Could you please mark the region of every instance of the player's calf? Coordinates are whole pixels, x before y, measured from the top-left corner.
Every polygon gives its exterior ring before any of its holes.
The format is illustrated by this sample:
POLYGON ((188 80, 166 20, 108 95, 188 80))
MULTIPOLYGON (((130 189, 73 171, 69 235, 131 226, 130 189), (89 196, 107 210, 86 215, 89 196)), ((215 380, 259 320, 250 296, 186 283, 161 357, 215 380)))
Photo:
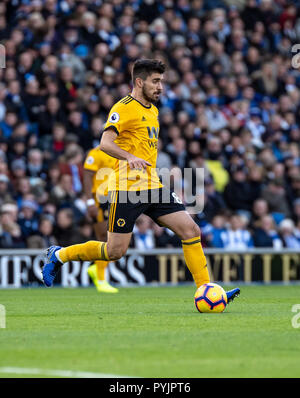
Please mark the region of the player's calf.
POLYGON ((120 246, 116 245, 111 245, 113 244, 108 243, 107 247, 107 251, 108 255, 110 261, 114 261, 118 260, 126 254, 127 248, 128 247, 124 248, 121 244, 120 246))
POLYGON ((126 253, 131 239, 132 233, 124 233, 108 232, 107 249, 107 256, 108 254, 109 261, 115 261, 119 259, 125 255, 126 253))

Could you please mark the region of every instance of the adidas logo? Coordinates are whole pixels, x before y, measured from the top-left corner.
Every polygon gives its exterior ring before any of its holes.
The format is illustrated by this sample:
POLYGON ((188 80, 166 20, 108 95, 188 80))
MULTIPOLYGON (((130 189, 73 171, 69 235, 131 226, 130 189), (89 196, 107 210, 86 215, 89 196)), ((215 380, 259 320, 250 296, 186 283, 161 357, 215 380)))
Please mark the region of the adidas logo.
POLYGON ((142 120, 142 121, 146 121, 146 119, 143 115, 142 120))

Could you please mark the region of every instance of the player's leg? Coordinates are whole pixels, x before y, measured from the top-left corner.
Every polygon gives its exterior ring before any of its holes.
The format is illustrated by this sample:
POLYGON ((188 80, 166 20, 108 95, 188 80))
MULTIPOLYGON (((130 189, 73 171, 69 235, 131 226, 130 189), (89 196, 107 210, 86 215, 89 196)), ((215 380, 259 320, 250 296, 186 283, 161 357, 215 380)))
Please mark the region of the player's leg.
POLYGON ((157 222, 161 225, 165 226, 170 229, 181 238, 183 251, 186 264, 190 271, 198 289, 203 283, 209 283, 210 279, 207 266, 206 258, 203 251, 201 243, 200 230, 198 226, 189 214, 184 210, 160 216, 157 218, 157 222))
MULTIPOLYGON (((106 281, 105 276, 105 271, 108 266, 109 262, 101 260, 96 260, 89 266, 87 271, 96 288, 98 292, 105 293, 117 293, 118 289, 112 286, 106 281)), ((100 209, 99 213, 100 213, 101 218, 97 217, 102 221, 94 223, 93 225, 96 237, 100 241, 107 241, 107 221, 104 221, 103 210, 104 209, 100 209)))
MULTIPOLYGON (((93 282, 98 292, 109 293, 117 293, 118 289, 112 286, 106 281, 105 276, 105 272, 110 262, 101 260, 96 260, 88 267, 87 272, 89 276, 93 282)), ((107 241, 107 231, 108 209, 108 202, 107 197, 101 197, 106 200, 99 202, 98 207, 98 213, 96 218, 94 221, 93 226, 96 238, 100 241, 103 242, 107 241)))
POLYGON ((125 254, 131 239, 131 233, 125 234, 108 233, 108 238, 107 242, 90 241, 80 244, 73 245, 63 248, 59 246, 51 246, 47 251, 47 261, 42 270, 43 280, 46 286, 48 287, 52 286, 54 280, 59 268, 65 263, 71 261, 94 261, 98 260, 107 261, 112 261, 117 260, 125 254), (116 238, 115 235, 122 235, 116 238))
POLYGON ((127 203, 120 203, 118 199, 118 192, 113 192, 109 210, 109 230, 107 242, 103 241, 88 241, 84 243, 72 245, 64 248, 57 246, 51 246, 47 251, 47 260, 42 270, 43 281, 47 287, 51 287, 60 266, 69 261, 94 261, 98 260, 105 261, 112 261, 117 260, 123 256, 126 252, 131 238, 131 234, 136 218, 141 214, 143 207, 141 206, 131 205, 127 203), (115 236, 115 231, 117 236, 115 236))
MULTIPOLYGON (((108 244, 107 249, 109 257, 117 260, 125 255, 128 249, 131 239, 132 233, 123 233, 107 232, 108 236, 107 242, 108 244)), ((97 281, 96 287, 98 292, 105 293, 117 293, 118 289, 110 285, 105 279, 105 270, 109 262, 99 261, 95 261, 95 263, 98 267, 97 281), (98 272, 100 267, 100 273, 98 272), (103 273, 102 275, 101 270, 103 273)))
MULTIPOLYGON (((107 222, 105 221, 101 221, 103 222, 98 222, 94 224, 94 229, 97 240, 102 241, 107 241, 107 222)), ((105 280, 105 270, 109 263, 110 262, 105 261, 97 260, 95 262, 97 273, 97 280, 101 280, 101 281, 105 280)))
POLYGON ((132 232, 127 233, 109 232, 108 233, 107 248, 109 256, 114 259, 117 260, 124 256, 126 253, 128 249, 131 240, 132 234, 132 232))
MULTIPOLYGON (((200 229, 191 217, 186 211, 180 211, 164 215, 157 218, 157 222, 161 225, 165 226, 170 229, 180 237, 182 241, 182 245, 185 261, 191 273, 196 284, 197 288, 206 283, 210 283, 210 279, 207 266, 206 258, 203 251, 201 243, 200 229)), ((226 292, 228 302, 234 301, 232 300, 240 294, 240 288, 235 288, 226 292)))

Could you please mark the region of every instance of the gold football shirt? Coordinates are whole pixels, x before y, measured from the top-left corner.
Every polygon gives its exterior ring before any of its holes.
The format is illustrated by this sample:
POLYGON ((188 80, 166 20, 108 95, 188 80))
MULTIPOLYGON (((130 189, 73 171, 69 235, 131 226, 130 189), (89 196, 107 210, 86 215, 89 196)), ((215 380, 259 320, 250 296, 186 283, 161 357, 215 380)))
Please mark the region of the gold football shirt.
POLYGON ((97 199, 98 194, 100 196, 106 196, 108 193, 108 181, 110 173, 112 172, 115 166, 116 159, 108 155, 97 147, 90 150, 87 155, 84 164, 84 168, 88 170, 94 171, 92 192, 97 199))
POLYGON ((148 166, 145 172, 137 170, 131 170, 127 161, 116 160, 115 164, 114 171, 109 178, 109 191, 121 190, 130 191, 136 191, 161 188, 162 185, 156 172, 157 146, 159 132, 158 109, 152 103, 149 107, 144 105, 130 95, 128 95, 115 104, 111 109, 104 130, 113 129, 118 136, 114 142, 122 149, 132 154, 149 162, 152 166, 148 166))

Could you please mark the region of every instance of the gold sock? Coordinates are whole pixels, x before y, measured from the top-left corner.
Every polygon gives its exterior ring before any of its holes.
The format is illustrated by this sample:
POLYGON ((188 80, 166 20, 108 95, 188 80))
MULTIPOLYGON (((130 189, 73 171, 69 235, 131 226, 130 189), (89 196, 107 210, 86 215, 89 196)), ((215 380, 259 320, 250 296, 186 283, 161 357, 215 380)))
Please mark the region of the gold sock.
POLYGON ((210 278, 208 272, 206 259, 202 248, 200 235, 199 237, 195 237, 187 240, 182 240, 182 244, 184 256, 186 264, 192 275, 198 289, 202 285, 210 282, 210 278))
POLYGON ((105 280, 105 270, 109 263, 110 262, 105 261, 101 261, 97 260, 98 261, 95 261, 97 272, 97 279, 101 281, 105 280))
POLYGON ((102 260, 107 261, 109 260, 107 250, 107 242, 91 241, 87 241, 87 242, 66 247, 59 250, 57 254, 62 263, 70 261, 79 261, 77 260, 87 261, 102 260))

